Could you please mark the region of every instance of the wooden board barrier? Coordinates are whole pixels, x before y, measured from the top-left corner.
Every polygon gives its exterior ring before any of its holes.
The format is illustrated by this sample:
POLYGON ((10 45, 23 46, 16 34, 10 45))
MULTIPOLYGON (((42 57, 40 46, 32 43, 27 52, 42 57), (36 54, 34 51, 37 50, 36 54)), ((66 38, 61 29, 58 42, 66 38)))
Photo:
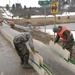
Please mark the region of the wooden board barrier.
POLYGON ((50 40, 49 45, 52 49, 53 50, 57 53, 62 57, 68 60, 69 56, 70 56, 70 52, 68 50, 64 49, 59 45, 56 43, 55 45, 53 41, 51 41, 50 40))

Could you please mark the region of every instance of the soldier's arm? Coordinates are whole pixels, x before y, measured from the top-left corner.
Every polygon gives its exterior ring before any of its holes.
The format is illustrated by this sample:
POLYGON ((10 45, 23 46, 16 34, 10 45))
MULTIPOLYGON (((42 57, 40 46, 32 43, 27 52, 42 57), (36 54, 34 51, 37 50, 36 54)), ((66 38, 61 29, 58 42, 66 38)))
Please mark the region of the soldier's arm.
POLYGON ((67 29, 63 34, 65 36, 66 40, 66 46, 68 44, 71 39, 70 37, 70 33, 67 29))
POLYGON ((55 43, 57 43, 59 40, 60 39, 59 35, 56 35, 54 42, 55 43))
POLYGON ((29 45, 32 51, 35 52, 34 46, 33 43, 33 38, 31 34, 29 37, 29 42, 28 40, 29 44, 29 45))

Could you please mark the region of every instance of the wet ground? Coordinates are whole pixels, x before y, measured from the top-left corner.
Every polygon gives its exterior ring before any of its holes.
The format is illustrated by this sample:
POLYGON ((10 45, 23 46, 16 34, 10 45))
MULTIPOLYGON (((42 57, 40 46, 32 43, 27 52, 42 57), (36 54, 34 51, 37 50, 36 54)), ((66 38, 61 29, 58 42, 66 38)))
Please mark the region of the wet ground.
POLYGON ((20 61, 19 57, 16 52, 15 50, 11 45, 1 33, 0 34, 0 75, 38 75, 34 69, 23 69, 21 65, 20 66, 20 61))

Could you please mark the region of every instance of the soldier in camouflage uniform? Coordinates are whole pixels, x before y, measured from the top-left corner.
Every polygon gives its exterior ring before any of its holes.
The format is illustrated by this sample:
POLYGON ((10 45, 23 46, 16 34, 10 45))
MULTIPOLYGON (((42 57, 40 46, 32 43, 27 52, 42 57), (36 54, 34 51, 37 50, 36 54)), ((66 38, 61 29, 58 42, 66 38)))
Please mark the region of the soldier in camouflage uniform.
POLYGON ((28 64, 29 56, 29 51, 26 44, 28 42, 31 49, 35 54, 35 50, 33 44, 33 40, 31 32, 32 34, 32 29, 31 31, 29 27, 29 33, 24 33, 17 36, 16 35, 13 41, 15 48, 17 52, 20 57, 21 61, 21 65, 24 65, 23 68, 30 68, 30 65, 28 64))

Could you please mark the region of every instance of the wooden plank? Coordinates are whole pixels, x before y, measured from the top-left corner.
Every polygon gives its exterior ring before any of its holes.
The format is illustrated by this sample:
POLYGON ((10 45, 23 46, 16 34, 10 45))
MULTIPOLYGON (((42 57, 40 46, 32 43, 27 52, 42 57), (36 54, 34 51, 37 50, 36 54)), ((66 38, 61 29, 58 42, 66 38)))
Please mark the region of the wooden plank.
POLYGON ((53 41, 51 41, 50 40, 49 45, 52 49, 53 50, 57 53, 62 57, 68 60, 69 56, 70 56, 70 52, 68 50, 64 49, 59 45, 56 43, 55 45, 53 41))

